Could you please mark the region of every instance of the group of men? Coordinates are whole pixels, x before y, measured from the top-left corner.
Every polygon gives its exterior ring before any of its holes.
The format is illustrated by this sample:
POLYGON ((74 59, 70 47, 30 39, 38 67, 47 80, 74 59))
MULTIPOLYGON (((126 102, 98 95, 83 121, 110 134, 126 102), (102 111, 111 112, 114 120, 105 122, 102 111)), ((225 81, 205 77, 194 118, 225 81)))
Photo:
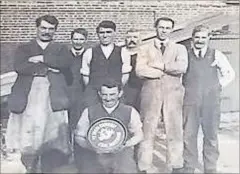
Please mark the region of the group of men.
POLYGON ((148 172, 152 166, 155 136, 159 121, 164 120, 167 146, 167 162, 173 173, 193 173, 198 164, 197 137, 199 126, 203 128, 204 138, 203 157, 205 173, 217 173, 218 146, 217 133, 220 117, 220 90, 234 79, 234 72, 227 59, 221 52, 209 47, 210 31, 208 27, 202 25, 195 27, 192 33, 191 48, 186 49, 184 45, 174 43, 169 36, 174 28, 174 20, 164 17, 157 19, 155 23, 157 37, 150 42, 140 46, 140 32, 136 30, 129 30, 126 34, 126 47, 120 47, 115 44, 116 26, 114 22, 106 20, 99 23, 96 30, 100 43, 91 48, 84 49, 88 34, 85 28, 77 28, 71 32, 71 48, 53 41, 53 37, 58 25, 56 17, 49 15, 39 17, 36 21, 37 37, 30 42, 20 46, 16 52, 14 67, 18 75, 8 102, 11 113, 9 121, 9 127, 16 119, 20 126, 18 130, 22 163, 24 164, 28 172, 35 173, 40 162, 42 173, 51 173, 57 168, 68 163, 73 151, 76 166, 80 173, 127 173, 148 172), (91 125, 97 120, 106 117, 112 117, 121 121, 125 126, 129 135, 121 149, 116 152, 108 153, 101 153, 90 145, 87 139, 87 133, 91 125))

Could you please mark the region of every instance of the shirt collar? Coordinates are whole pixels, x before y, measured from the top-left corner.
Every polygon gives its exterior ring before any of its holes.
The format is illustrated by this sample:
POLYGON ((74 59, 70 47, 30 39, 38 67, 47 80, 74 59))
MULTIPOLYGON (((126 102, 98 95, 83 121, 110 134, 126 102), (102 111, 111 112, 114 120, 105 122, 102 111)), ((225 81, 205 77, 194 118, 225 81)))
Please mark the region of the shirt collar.
POLYGON ((207 46, 203 47, 205 48, 200 49, 196 49, 193 45, 193 44, 192 42, 191 46, 196 57, 199 57, 199 53, 201 50, 201 57, 204 57, 207 51, 207 46))
POLYGON ((166 47, 169 43, 169 38, 166 39, 162 41, 157 38, 155 39, 154 40, 154 44, 156 48, 160 49, 161 48, 161 44, 162 44, 166 47))
POLYGON ((103 107, 109 114, 113 112, 118 106, 120 102, 118 101, 116 105, 111 108, 108 108, 103 105, 103 107))
POLYGON ((84 48, 80 49, 82 50, 77 50, 72 47, 71 49, 71 53, 72 52, 74 56, 80 55, 84 52, 84 48), (78 54, 77 55, 77 53, 78 53, 78 54))
POLYGON ((51 42, 52 41, 47 42, 43 42, 38 39, 36 39, 36 42, 44 51, 47 47, 51 42))
POLYGON ((113 50, 114 46, 114 44, 110 44, 106 46, 105 46, 101 44, 101 46, 100 44, 101 49, 106 50, 113 50))
POLYGON ((131 49, 130 49, 125 46, 121 48, 124 49, 125 52, 125 50, 130 54, 128 55, 132 56, 138 53, 138 51, 139 47, 138 47, 131 49))

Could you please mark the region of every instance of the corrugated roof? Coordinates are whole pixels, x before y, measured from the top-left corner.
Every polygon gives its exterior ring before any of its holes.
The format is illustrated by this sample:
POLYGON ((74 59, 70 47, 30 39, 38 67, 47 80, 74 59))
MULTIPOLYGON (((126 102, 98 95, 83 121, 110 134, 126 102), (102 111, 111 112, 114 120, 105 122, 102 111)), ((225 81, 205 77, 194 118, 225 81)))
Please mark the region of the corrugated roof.
MULTIPOLYGON (((180 26, 177 26, 171 36, 172 40, 176 42, 180 42, 191 38, 192 31, 195 26, 203 24, 208 25, 215 35, 220 34, 222 35, 218 37, 224 37, 223 35, 224 31, 224 27, 228 29, 229 29, 229 27, 225 27, 232 23, 236 23, 236 21, 239 21, 239 16, 234 16, 226 15, 222 13, 208 13, 206 14, 201 16, 197 18, 195 18, 184 23, 180 24, 180 26)), ((148 33, 146 32, 144 33, 143 44, 152 39, 156 37, 156 32, 154 31, 149 31, 148 33)), ((239 33, 239 29, 238 28, 238 33, 232 33, 231 37, 235 37, 234 38, 238 37, 239 33)), ((230 38, 229 32, 229 31, 225 33, 226 35, 227 33, 230 38)), ((217 37, 219 36, 215 36, 213 37, 217 37)))

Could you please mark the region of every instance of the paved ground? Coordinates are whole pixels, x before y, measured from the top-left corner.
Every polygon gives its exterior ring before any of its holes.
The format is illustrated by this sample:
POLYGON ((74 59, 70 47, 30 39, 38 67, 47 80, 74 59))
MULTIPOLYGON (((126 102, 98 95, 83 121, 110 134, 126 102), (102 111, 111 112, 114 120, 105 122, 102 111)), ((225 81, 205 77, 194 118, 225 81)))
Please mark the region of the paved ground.
MULTIPOLYGON (((239 113, 225 113, 227 114, 222 114, 221 123, 219 131, 219 141, 220 155, 218 163, 218 167, 219 173, 239 173, 239 113)), ((12 161, 4 159, 6 158, 1 157, 1 173, 23 173, 26 171, 20 161, 20 155, 16 153, 12 155, 12 161)), ((160 143, 156 143, 156 147, 154 161, 154 166, 150 172, 153 173, 162 173, 166 172, 164 161, 165 161, 165 156, 158 152, 161 151, 165 151, 166 147, 160 143)), ((199 140, 199 159, 200 163, 199 165, 199 169, 197 169, 196 173, 202 173, 202 164, 201 160, 202 156, 200 152, 202 151, 202 134, 200 131, 199 140)), ((75 169, 71 166, 66 166, 55 173, 70 173, 75 172, 75 169)), ((164 136, 157 136, 158 142, 164 141, 164 136)))
MULTIPOLYGON (((219 132, 219 144, 220 154, 218 162, 218 172, 221 173, 239 173, 239 113, 237 112, 235 113, 228 113, 222 114, 221 118, 221 122, 219 132)), ((166 147, 162 144, 164 144, 164 136, 158 136, 155 151, 154 164, 153 168, 148 172, 153 173, 164 173, 168 171, 169 171, 166 166, 165 163, 165 157, 163 152, 167 153, 166 152, 166 147)), ((199 152, 199 167, 196 171, 195 173, 203 173, 202 152, 202 137, 203 139, 202 131, 200 131, 199 134, 198 142, 199 148, 198 146, 199 152)))

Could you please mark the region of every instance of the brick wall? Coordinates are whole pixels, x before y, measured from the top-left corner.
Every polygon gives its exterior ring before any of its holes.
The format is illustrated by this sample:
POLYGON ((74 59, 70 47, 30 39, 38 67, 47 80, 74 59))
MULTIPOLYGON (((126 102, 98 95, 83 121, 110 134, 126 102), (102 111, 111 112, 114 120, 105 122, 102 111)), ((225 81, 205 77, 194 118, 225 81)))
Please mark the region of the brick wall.
POLYGON ((117 24, 117 32, 118 40, 122 40, 127 29, 134 27, 145 31, 153 30, 153 23, 156 18, 162 16, 167 16, 171 17, 180 23, 188 20, 194 17, 198 17, 208 12, 212 13, 217 12, 222 12, 234 15, 238 15, 239 11, 239 7, 225 4, 221 1, 213 0, 215 1, 202 1, 170 0, 166 1, 156 0, 149 1, 145 0, 140 1, 140 0, 87 0, 76 1, 72 0, 22 0, 1 0, 1 42, 14 42, 24 42, 28 41, 35 36, 35 19, 44 14, 53 14, 59 19, 60 23, 55 39, 61 42, 69 42, 69 36, 72 29, 78 27, 84 27, 88 29, 89 33, 89 41, 96 41, 95 27, 101 20, 108 19, 115 21, 117 24))

